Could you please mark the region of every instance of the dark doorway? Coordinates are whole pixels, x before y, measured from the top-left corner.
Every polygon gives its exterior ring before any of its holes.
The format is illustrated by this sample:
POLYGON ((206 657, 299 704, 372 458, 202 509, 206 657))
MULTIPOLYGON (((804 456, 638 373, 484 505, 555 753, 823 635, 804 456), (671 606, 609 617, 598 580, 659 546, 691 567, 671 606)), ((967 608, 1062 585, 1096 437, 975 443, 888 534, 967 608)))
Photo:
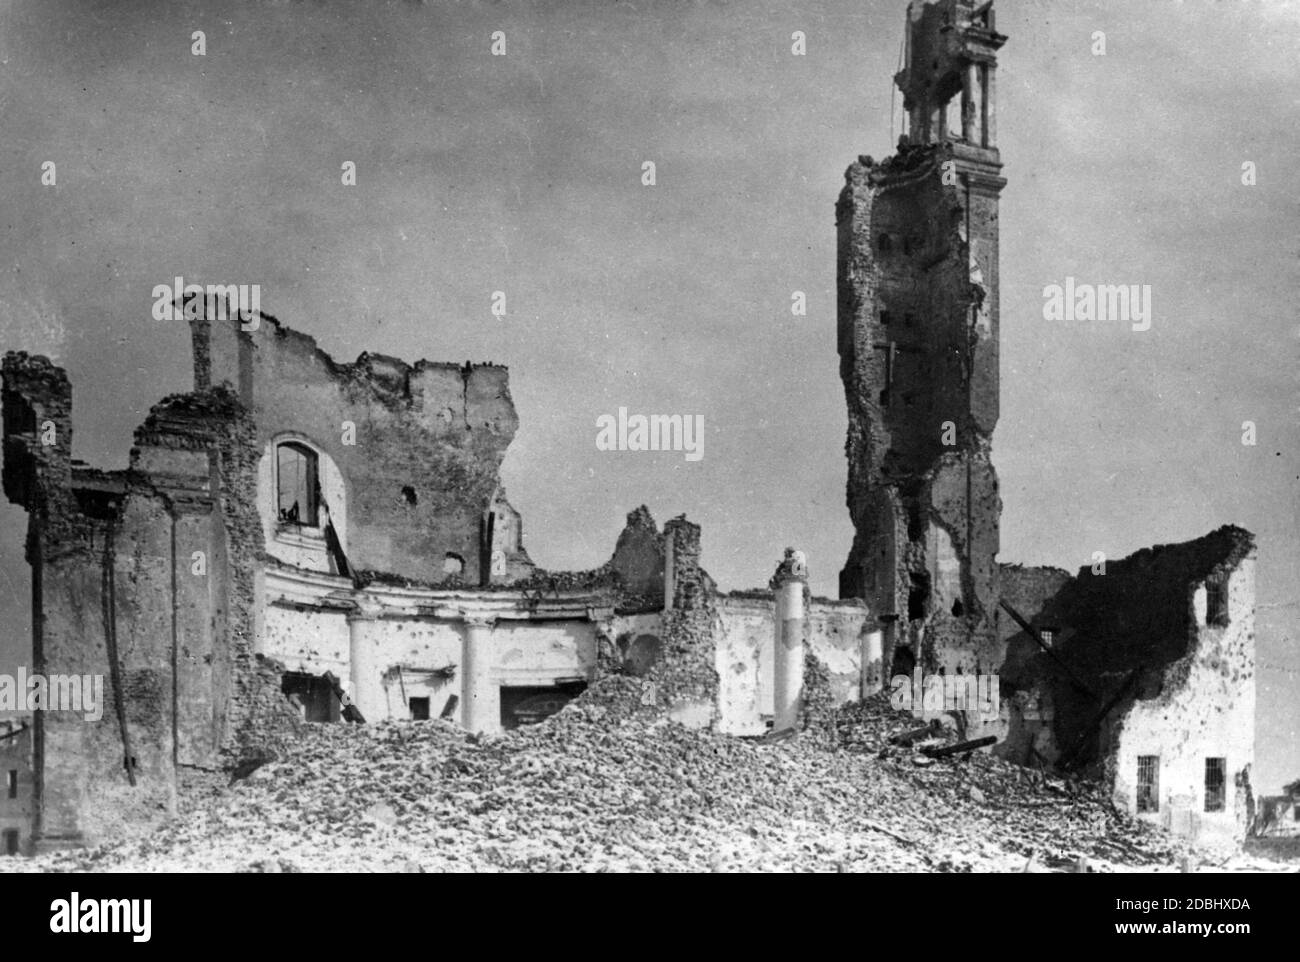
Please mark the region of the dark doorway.
POLYGON ((5 855, 14 856, 19 855, 19 832, 15 829, 6 829, 3 833, 3 851, 5 855))
POLYGON ((915 668, 916 662, 915 654, 910 646, 902 645, 894 650, 892 662, 891 677, 900 675, 911 676, 915 668))
POLYGON ((413 697, 408 700, 411 720, 428 720, 430 716, 430 699, 427 697, 413 697))
POLYGON ((282 675, 282 692, 302 708, 304 719, 309 722, 337 722, 339 718, 339 703, 331 685, 324 678, 305 673, 287 672, 282 675))
POLYGON ((537 724, 556 713, 587 687, 585 680, 552 686, 510 687, 504 686, 500 689, 501 723, 503 729, 512 729, 524 725, 537 724))

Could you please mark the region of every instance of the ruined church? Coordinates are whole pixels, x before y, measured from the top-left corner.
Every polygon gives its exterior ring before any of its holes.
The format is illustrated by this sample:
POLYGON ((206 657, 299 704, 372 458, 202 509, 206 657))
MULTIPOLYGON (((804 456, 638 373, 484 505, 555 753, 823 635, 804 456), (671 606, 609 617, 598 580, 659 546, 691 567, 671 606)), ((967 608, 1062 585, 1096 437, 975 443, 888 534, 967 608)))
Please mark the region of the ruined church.
POLYGON ((343 364, 268 314, 241 317, 197 288, 179 305, 191 331, 193 390, 158 401, 136 433, 127 469, 102 471, 72 458, 72 387, 64 371, 43 357, 9 352, 2 366, 4 495, 27 511, 34 671, 103 675, 108 705, 95 723, 69 712, 37 711, 32 718, 29 851, 93 843, 155 824, 177 809, 184 770, 232 770, 281 750, 304 724, 444 719, 481 734, 537 722, 607 674, 640 678, 643 704, 679 722, 744 738, 800 727, 812 700, 836 705, 885 694, 894 675, 998 676, 994 713, 961 721, 966 736, 993 736, 992 751, 1019 764, 1104 778, 1119 805, 1185 834, 1243 834, 1250 814, 1254 721, 1254 543, 1250 533, 1230 525, 1186 544, 1156 547, 1078 574, 999 561, 1000 501, 991 450, 999 399, 998 197, 1005 186, 996 136, 996 55, 1007 38, 996 31, 992 3, 940 0, 907 7, 905 64, 896 77, 909 123, 894 157, 852 163, 838 202, 838 353, 848 409, 848 506, 854 537, 835 600, 810 595, 804 554, 787 549, 767 587, 724 593, 700 566, 701 529, 682 516, 658 525, 643 507, 632 512, 607 561, 585 572, 548 572, 534 565, 524 547, 522 520, 499 483, 499 467, 518 426, 504 366, 403 360, 370 353, 343 364))

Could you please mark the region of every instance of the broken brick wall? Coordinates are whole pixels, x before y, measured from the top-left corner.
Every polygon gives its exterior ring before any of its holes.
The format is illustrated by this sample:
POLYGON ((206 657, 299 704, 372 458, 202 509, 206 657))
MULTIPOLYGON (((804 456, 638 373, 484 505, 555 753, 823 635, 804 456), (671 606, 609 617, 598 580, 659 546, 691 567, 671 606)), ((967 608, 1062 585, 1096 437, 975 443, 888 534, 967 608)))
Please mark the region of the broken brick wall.
POLYGON ((672 599, 663 611, 664 656, 653 676, 660 705, 667 707, 669 717, 690 727, 713 727, 717 718, 718 681, 715 654, 716 612, 716 586, 700 565, 700 527, 681 516, 665 523, 664 538, 670 544, 672 599))
POLYGON ((71 459, 71 388, 64 373, 42 358, 10 353, 4 360, 5 491, 29 512, 28 560, 33 570, 33 662, 43 674, 96 674, 104 678, 105 711, 97 722, 69 712, 39 711, 34 718, 37 828, 43 847, 87 842, 147 828, 175 809, 175 767, 217 768, 250 750, 261 751, 293 723, 278 711, 278 675, 266 671, 253 652, 253 576, 263 549, 255 502, 255 461, 250 455, 253 432, 244 410, 225 388, 164 399, 137 431, 129 468, 122 473, 74 469, 71 459))
MULTIPOLYGON (((509 393, 507 368, 490 364, 466 365, 420 361, 412 365, 383 355, 364 354, 353 364, 339 364, 318 348, 314 340, 262 314, 252 330, 242 331, 238 320, 192 319, 196 384, 229 384, 252 415, 260 455, 272 441, 301 438, 325 453, 338 469, 346 487, 346 543, 350 567, 426 581, 444 580, 443 561, 450 553, 463 562, 462 582, 476 585, 491 564, 485 540, 485 516, 499 493, 498 470, 519 423, 509 393)), ((514 544, 509 561, 526 560, 520 544, 514 544)))

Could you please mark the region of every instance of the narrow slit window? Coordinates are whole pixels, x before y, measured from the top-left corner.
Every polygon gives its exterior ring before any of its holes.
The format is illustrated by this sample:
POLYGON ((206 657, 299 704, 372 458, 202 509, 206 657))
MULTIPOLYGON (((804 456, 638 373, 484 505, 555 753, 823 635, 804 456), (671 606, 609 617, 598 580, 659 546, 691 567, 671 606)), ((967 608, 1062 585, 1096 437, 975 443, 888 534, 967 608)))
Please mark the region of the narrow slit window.
POLYGON ((9 770, 7 773, 7 797, 13 799, 18 797, 18 770, 9 770))
POLYGON ((1204 808, 1206 812, 1221 812, 1225 811, 1226 795, 1226 759, 1221 757, 1211 757, 1205 759, 1205 801, 1204 808))
POLYGON ((1139 813, 1158 812, 1159 776, 1159 756, 1138 756, 1137 763, 1137 785, 1136 808, 1139 813))
POLYGON ((1212 578, 1206 582, 1207 603, 1206 612, 1206 625, 1222 626, 1228 624, 1228 615, 1227 596, 1223 580, 1219 578, 1212 578))
POLYGON ((287 442, 277 446, 278 519, 281 523, 311 527, 318 526, 319 483, 318 478, 318 460, 314 451, 302 444, 287 442))

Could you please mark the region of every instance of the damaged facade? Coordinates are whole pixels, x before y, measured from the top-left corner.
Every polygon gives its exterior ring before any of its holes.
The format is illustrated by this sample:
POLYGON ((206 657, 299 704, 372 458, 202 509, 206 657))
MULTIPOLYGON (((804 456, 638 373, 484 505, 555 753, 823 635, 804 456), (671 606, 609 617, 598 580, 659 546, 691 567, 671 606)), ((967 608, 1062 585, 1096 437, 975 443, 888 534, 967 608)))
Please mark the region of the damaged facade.
POLYGON ((996 137, 996 54, 1007 38, 996 31, 992 3, 940 0, 908 5, 903 69, 896 75, 909 125, 895 156, 878 163, 865 156, 849 168, 836 211, 839 237, 838 346, 849 414, 847 499, 856 537, 841 576, 841 596, 863 598, 881 624, 886 673, 995 674, 1000 678, 1000 713, 963 730, 998 736, 997 753, 1023 764, 1086 772, 1106 779, 1118 804, 1184 834, 1219 831, 1242 835, 1250 821, 1254 726, 1254 543, 1250 533, 1229 526, 1188 544, 1158 547, 1073 577, 1058 569, 1030 569, 998 563, 1001 503, 990 447, 998 415, 998 197, 1005 184, 996 137))
POLYGON ((996 736, 998 753, 1017 762, 1104 776, 1119 803, 1185 832, 1241 830, 1249 816, 1254 723, 1253 539, 1230 527, 1185 545, 1160 547, 1081 575, 998 563, 1001 502, 990 450, 998 415, 998 199, 1003 186, 995 118, 996 33, 991 5, 945 0, 909 6, 901 87, 910 128, 894 158, 852 164, 839 200, 839 355, 849 414, 847 503, 855 534, 836 601, 811 595, 805 556, 788 549, 767 588, 722 593, 700 565, 701 529, 681 516, 658 526, 643 507, 631 513, 608 562, 587 572, 546 572, 524 551, 522 521, 501 488, 499 468, 518 425, 504 366, 404 361, 370 353, 344 365, 266 314, 247 324, 194 297, 181 305, 191 330, 194 390, 159 401, 137 432, 127 469, 105 472, 73 460, 69 379, 45 358, 12 352, 3 359, 4 492, 28 511, 35 671, 102 674, 106 703, 101 720, 42 710, 32 720, 32 835, 36 849, 90 842, 151 826, 176 808, 184 770, 237 770, 276 754, 304 723, 446 718, 479 733, 537 721, 607 673, 641 679, 641 704, 681 723, 748 737, 807 724, 839 704, 884 692, 892 674, 999 675, 998 713, 959 724, 967 737, 996 736))
MULTIPOLYGON (((497 472, 518 424, 502 366, 405 362, 365 353, 353 364, 337 364, 308 338, 261 314, 251 326, 195 299, 184 306, 193 337, 194 391, 163 399, 137 431, 128 469, 98 471, 71 458, 71 386, 64 372, 44 358, 11 352, 3 363, 4 491, 29 513, 27 554, 33 575, 33 664, 42 672, 94 673, 105 677, 105 711, 97 723, 72 712, 38 711, 33 720, 33 831, 37 849, 86 843, 147 827, 176 809, 178 776, 185 770, 236 770, 275 754, 303 722, 446 718, 480 733, 535 721, 556 710, 604 671, 643 678, 643 703, 687 724, 760 735, 771 725, 775 694, 760 673, 770 669, 775 603, 773 593, 720 594, 699 564, 700 529, 682 517, 658 527, 644 508, 633 511, 608 563, 588 572, 538 570, 524 551, 520 516, 507 501, 497 472)), ((864 604, 810 599, 809 638, 826 639, 841 695, 857 697, 858 647, 864 604)))

